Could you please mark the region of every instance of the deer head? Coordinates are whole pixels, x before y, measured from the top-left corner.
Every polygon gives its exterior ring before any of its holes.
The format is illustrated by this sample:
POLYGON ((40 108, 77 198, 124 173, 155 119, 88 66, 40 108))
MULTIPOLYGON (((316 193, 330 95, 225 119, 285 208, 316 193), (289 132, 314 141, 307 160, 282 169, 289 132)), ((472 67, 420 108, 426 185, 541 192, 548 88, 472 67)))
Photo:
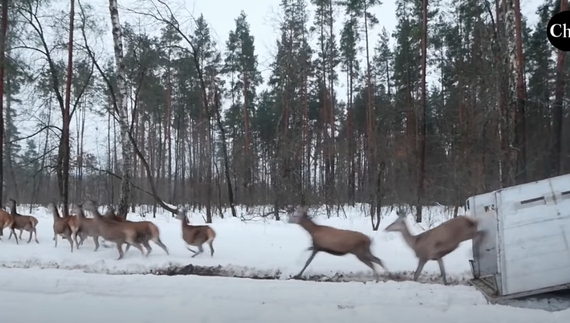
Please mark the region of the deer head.
POLYGON ((179 210, 180 211, 176 213, 175 218, 179 220, 184 220, 187 216, 187 209, 185 208, 183 208, 179 210))
POLYGON ((82 210, 82 204, 78 203, 74 204, 72 204, 71 207, 71 212, 76 215, 79 214, 82 210))
POLYGON ((406 213, 402 208, 398 208, 397 212, 396 213, 398 217, 392 224, 388 225, 385 229, 385 231, 390 232, 398 231, 402 231, 406 229, 405 219, 406 217, 406 213))
POLYGON ((308 209, 305 205, 305 207, 298 207, 293 214, 289 215, 288 223, 294 223, 299 224, 302 219, 307 217, 307 213, 308 209))

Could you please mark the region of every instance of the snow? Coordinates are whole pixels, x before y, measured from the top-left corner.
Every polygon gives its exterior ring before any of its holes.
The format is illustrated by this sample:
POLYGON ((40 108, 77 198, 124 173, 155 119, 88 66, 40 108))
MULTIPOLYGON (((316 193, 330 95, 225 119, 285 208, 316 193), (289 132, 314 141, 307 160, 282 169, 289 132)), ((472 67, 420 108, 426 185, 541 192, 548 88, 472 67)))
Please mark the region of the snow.
MULTIPOLYGON (((420 318, 442 322, 480 322, 481 318, 501 322, 558 322, 570 317, 570 300, 552 298, 510 302, 515 306, 489 305, 481 293, 466 283, 470 276, 468 260, 471 256, 471 243, 466 241, 444 259, 448 276, 455 286, 442 286, 437 262, 427 263, 418 283, 408 281, 417 265, 416 258, 399 233, 387 233, 382 230, 396 218, 395 213, 387 211, 378 231, 371 231, 370 218, 362 215, 359 208, 346 209, 346 216, 326 218, 323 211, 310 210, 317 223, 364 232, 373 239, 373 253, 384 261, 390 273, 383 272, 385 282, 373 283, 373 273, 353 256, 337 257, 322 253, 317 255, 303 276, 337 277, 340 283, 288 280, 290 276, 299 272, 308 257, 309 236, 300 226, 286 223, 287 216, 280 222, 265 217, 242 222, 239 218, 214 219, 212 226, 217 234, 214 257, 210 257, 207 245, 203 254, 193 258, 181 238, 180 221, 171 217, 170 213, 159 213, 156 218, 129 215, 130 220, 150 220, 160 228, 162 241, 169 247, 170 255, 154 245, 150 256, 145 258, 133 247, 121 261, 115 248, 102 247, 95 253, 92 240, 87 239, 82 247, 71 254, 68 241, 60 240, 57 249, 53 245, 52 216, 41 206, 31 213, 38 218, 38 237, 41 244, 27 243, 28 232, 23 234, 23 240, 18 246, 5 229, 0 246, 0 310, 3 319, 20 321, 57 318, 60 323, 76 321, 79 316, 83 322, 100 322, 112 313, 114 321, 133 322, 154 322, 158 319, 179 322, 194 318, 202 322, 287 322, 300 317, 316 322, 347 322, 349 318, 364 322, 402 322, 420 318), (147 275, 174 266, 190 265, 219 269, 227 276, 277 278, 272 280, 241 279, 225 277, 147 275), (28 310, 29 304, 40 304, 33 311, 28 310)), ((407 219, 412 231, 418 233, 449 217, 440 207, 427 211, 426 223, 416 224, 407 219)), ((189 212, 192 224, 204 224, 202 214, 189 212)), ((249 219, 245 211, 240 209, 238 213, 249 219)))
MULTIPOLYGON (((310 254, 306 249, 310 242, 309 236, 300 226, 286 222, 286 216, 279 222, 269 219, 264 220, 242 221, 238 218, 215 218, 212 226, 218 235, 214 242, 215 254, 211 258, 206 244, 204 254, 192 258, 181 237, 180 221, 173 218, 169 212, 157 213, 156 219, 149 216, 145 219, 136 214, 129 214, 131 221, 146 220, 154 222, 161 230, 161 239, 169 249, 170 256, 151 242, 154 250, 148 258, 143 258, 138 250, 131 248, 123 260, 115 260, 118 256, 116 248, 100 248, 96 253, 91 238, 86 239, 83 246, 71 253, 68 241, 60 239, 56 249, 53 241, 52 216, 44 207, 38 207, 31 213, 39 219, 37 230, 40 244, 27 244, 28 232, 23 233, 24 242, 17 246, 14 239, 8 240, 8 229, 4 234, 0 256, 0 267, 23 268, 37 267, 42 268, 79 269, 89 273, 144 273, 173 266, 192 264, 202 266, 221 266, 241 276, 260 275, 277 275, 284 279, 299 272, 310 254)), ((390 272, 401 273, 407 277, 416 269, 417 260, 412 250, 407 246, 399 233, 386 233, 382 229, 396 219, 395 213, 384 218, 378 231, 372 231, 369 217, 362 216, 358 208, 346 209, 346 216, 326 218, 324 211, 320 212, 315 220, 319 223, 363 232, 373 239, 373 253, 383 261, 390 272)), ((339 273, 361 280, 373 280, 372 271, 353 256, 337 257, 320 252, 306 270, 303 276, 324 275, 329 277, 339 273)), ((470 275, 469 260, 471 253, 471 242, 465 242, 455 251, 445 258, 446 271, 452 280, 463 280, 470 275)), ((427 262, 420 280, 434 279, 430 273, 439 279, 440 273, 436 262, 427 262)), ((189 216, 192 224, 204 224, 201 213, 189 211, 189 216)), ((423 230, 408 218, 411 228, 416 234, 423 230)))
POLYGON ((77 271, 48 270, 32 269, 26 270, 0 269, 0 291, 2 319, 8 322, 41 322, 56 320, 60 323, 76 322, 95 323, 111 321, 127 323, 162 322, 282 322, 293 322, 300 319, 304 322, 364 322, 387 323, 404 322, 474 323, 487 322, 545 323, 566 322, 570 316, 570 311, 556 312, 524 309, 488 304, 481 294, 468 286, 450 286, 405 282, 367 283, 325 283, 275 280, 267 281, 216 277, 133 275, 110 275, 88 274, 77 271))

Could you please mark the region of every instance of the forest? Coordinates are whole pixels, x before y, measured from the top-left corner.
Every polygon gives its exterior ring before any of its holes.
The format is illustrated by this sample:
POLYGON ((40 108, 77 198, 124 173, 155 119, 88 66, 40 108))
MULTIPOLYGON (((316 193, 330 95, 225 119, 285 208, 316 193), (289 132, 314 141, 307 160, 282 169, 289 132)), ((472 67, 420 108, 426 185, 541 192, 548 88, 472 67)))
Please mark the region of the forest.
POLYGON ((136 8, 121 7, 117 0, 109 0, 109 12, 99 16, 86 0, 1 0, 0 80, 1 202, 11 197, 24 204, 47 204, 55 199, 66 205, 91 198, 102 204, 116 204, 121 215, 136 205, 160 206, 185 205, 204 211, 208 223, 215 216, 236 216, 236 205, 252 207, 268 204, 274 217, 290 205, 326 205, 329 214, 337 213, 345 205, 363 204, 362 211, 378 225, 383 205, 405 204, 414 208, 417 222, 422 218, 422 207, 441 204, 457 210, 468 196, 570 172, 568 99, 568 70, 564 52, 556 50, 546 38, 546 27, 553 14, 567 9, 567 0, 546 0, 536 9, 537 23, 530 26, 520 7, 520 0, 396 0, 397 27, 390 35, 374 14, 382 5, 379 0, 281 0, 278 34, 269 78, 263 79, 247 11, 235 17, 235 28, 217 45, 207 18, 200 14, 183 20, 166 0, 145 0, 136 8), (86 125, 97 119, 106 132, 97 152, 84 150, 86 125), (156 34, 121 19, 126 14, 154 23, 156 34), (104 37, 112 37, 114 47, 103 48, 104 37), (427 81, 428 72, 435 76, 435 81, 427 81))

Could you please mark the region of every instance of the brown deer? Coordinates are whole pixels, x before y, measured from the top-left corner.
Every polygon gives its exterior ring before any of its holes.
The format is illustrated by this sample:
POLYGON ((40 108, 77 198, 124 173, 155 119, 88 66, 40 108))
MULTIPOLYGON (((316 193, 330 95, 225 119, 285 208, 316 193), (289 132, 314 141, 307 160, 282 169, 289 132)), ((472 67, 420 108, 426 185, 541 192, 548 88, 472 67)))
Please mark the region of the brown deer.
POLYGON ((487 233, 484 231, 478 231, 478 221, 474 218, 463 216, 458 216, 443 223, 431 229, 417 235, 412 235, 409 230, 405 220, 406 214, 402 209, 397 210, 398 219, 384 229, 388 232, 401 232, 405 241, 414 251, 418 260, 418 265, 414 275, 414 280, 416 282, 427 261, 433 260, 437 261, 440 269, 444 284, 448 284, 443 261, 443 257, 455 250, 461 242, 472 239, 474 244, 480 243, 487 233))
MULTIPOLYGON (((109 206, 104 216, 105 217, 112 220, 125 223, 125 222, 132 223, 136 228, 140 238, 138 241, 140 243, 147 249, 147 256, 153 251, 148 241, 152 241, 155 243, 165 251, 168 256, 169 254, 168 249, 160 239, 160 231, 157 226, 153 223, 149 221, 130 221, 126 220, 126 216, 124 217, 116 214, 114 208, 111 206, 109 206)), ((127 253, 130 247, 128 243, 124 252, 127 253)))
POLYGON ((0 240, 2 240, 3 233, 3 229, 8 228, 9 228, 11 232, 14 236, 17 244, 19 244, 18 239, 15 232, 13 227, 14 221, 14 219, 12 215, 8 213, 4 210, 0 208, 0 240))
POLYGON ((329 226, 319 225, 312 221, 307 214, 307 208, 299 208, 293 214, 289 216, 289 223, 294 223, 299 225, 309 233, 312 239, 312 246, 307 249, 312 252, 301 271, 294 277, 299 278, 312 261, 318 252, 324 252, 336 256, 343 256, 347 254, 354 254, 362 263, 371 268, 378 282, 380 277, 374 266, 374 262, 386 270, 381 260, 372 254, 371 249, 371 239, 366 235, 360 232, 333 228, 329 226))
POLYGON ((58 244, 57 236, 61 236, 68 240, 71 246, 71 252, 73 252, 73 241, 72 236, 76 234, 78 228, 77 227, 76 223, 72 223, 72 217, 61 217, 55 203, 53 202, 48 204, 48 208, 52 213, 53 218, 54 222, 53 227, 54 236, 53 241, 54 239, 56 248, 58 244))
MULTIPOLYGON (((39 221, 34 216, 28 215, 22 215, 17 213, 16 206, 17 202, 13 199, 9 199, 7 204, 10 209, 10 213, 14 219, 13 226, 14 230, 19 230, 19 238, 21 241, 22 237, 23 231, 29 232, 29 236, 28 243, 30 243, 32 239, 32 234, 35 234, 35 242, 39 244, 37 237, 37 232, 36 227, 39 221)), ((15 231, 11 231, 8 240, 14 235, 15 237, 15 231)))
MULTIPOLYGON (((116 244, 119 255, 118 260, 123 259, 124 253, 122 246, 126 243, 134 246, 141 251, 144 257, 145 254, 140 242, 138 242, 140 238, 135 226, 131 223, 125 222, 119 222, 103 218, 99 212, 94 201, 88 199, 83 205, 83 209, 92 213, 100 236, 106 240, 116 244)), ((147 252, 146 256, 148 256, 147 252)))
POLYGON ((98 230, 98 227, 93 218, 86 218, 81 204, 75 204, 72 206, 72 210, 75 214, 77 218, 79 229, 78 233, 75 235, 74 239, 76 242, 78 250, 80 245, 82 245, 84 241, 87 237, 92 237, 95 245, 94 251, 96 251, 100 248, 99 242, 99 238, 100 234, 98 230), (81 241, 77 242, 77 234, 80 238, 81 241))
POLYGON ((216 233, 210 226, 206 225, 191 225, 187 216, 187 209, 181 209, 176 216, 177 220, 181 220, 182 236, 183 239, 187 245, 187 249, 193 253, 192 258, 204 252, 204 250, 202 246, 204 243, 208 243, 211 253, 212 258, 215 251, 213 247, 213 242, 216 237, 216 233), (198 248, 198 251, 191 250, 189 246, 193 246, 198 248))

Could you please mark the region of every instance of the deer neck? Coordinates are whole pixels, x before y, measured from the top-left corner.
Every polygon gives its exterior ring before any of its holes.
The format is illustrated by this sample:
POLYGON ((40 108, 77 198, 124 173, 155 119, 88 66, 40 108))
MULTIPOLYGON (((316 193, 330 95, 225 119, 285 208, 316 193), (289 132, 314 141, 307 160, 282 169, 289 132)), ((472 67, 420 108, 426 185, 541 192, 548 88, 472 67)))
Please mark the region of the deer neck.
POLYGON ((189 217, 185 216, 180 220, 182 229, 187 228, 185 227, 189 227, 188 220, 188 218, 189 217))
POLYGON ((411 234, 407 225, 406 222, 403 222, 404 227, 401 231, 403 237, 405 241, 409 246, 413 248, 416 242, 417 238, 417 237, 411 234))
POLYGON ((301 227, 302 227, 308 232, 311 234, 315 231, 318 226, 317 224, 316 224, 311 220, 307 218, 303 218, 299 223, 301 227))

